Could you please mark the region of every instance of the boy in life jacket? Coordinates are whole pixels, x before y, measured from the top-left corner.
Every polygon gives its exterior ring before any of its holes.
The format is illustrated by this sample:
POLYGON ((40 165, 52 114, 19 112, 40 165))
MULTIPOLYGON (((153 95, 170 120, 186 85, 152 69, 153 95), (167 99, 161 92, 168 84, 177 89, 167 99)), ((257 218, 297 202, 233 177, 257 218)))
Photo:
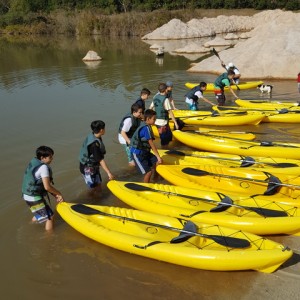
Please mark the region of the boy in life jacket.
POLYGON ((126 155, 127 155, 128 162, 130 166, 135 166, 135 164, 131 154, 129 144, 130 146, 130 141, 134 133, 139 126, 141 122, 141 117, 143 113, 142 109, 137 103, 133 103, 131 107, 131 113, 128 114, 123 117, 119 127, 118 139, 120 144, 124 147, 126 155))
POLYGON ((144 114, 145 108, 145 102, 149 97, 151 93, 149 89, 145 88, 143 88, 140 93, 140 97, 137 99, 135 103, 141 108, 142 108, 142 114, 144 114))
POLYGON ((217 78, 214 83, 214 92, 216 96, 217 101, 219 106, 223 106, 225 103, 226 99, 224 91, 224 89, 226 86, 237 100, 238 98, 239 97, 235 94, 230 85, 230 83, 234 76, 234 71, 230 70, 229 71, 222 74, 218 77, 217 78))
POLYGON ((154 97, 153 101, 150 106, 150 109, 154 109, 156 113, 157 118, 155 122, 155 124, 158 130, 160 136, 161 144, 162 147, 167 146, 172 140, 172 132, 169 125, 169 116, 173 120, 175 128, 179 129, 178 123, 177 122, 172 111, 172 109, 169 100, 166 95, 167 93, 167 87, 165 83, 160 83, 158 87, 159 93, 154 97))
POLYGON ((144 175, 143 182, 148 183, 150 182, 152 174, 154 174, 156 169, 156 165, 162 163, 162 160, 153 141, 154 141, 154 135, 152 131, 151 125, 154 125, 156 118, 156 112, 150 109, 147 109, 144 114, 144 121, 140 125, 133 135, 131 141, 130 146, 130 150, 133 156, 135 163, 136 167, 140 173, 144 175))
POLYGON ((203 96, 204 91, 206 90, 207 84, 204 82, 200 82, 200 84, 191 89, 186 95, 186 99, 185 101, 188 105, 188 107, 189 109, 194 111, 198 110, 198 99, 201 99, 206 102, 213 106, 214 104, 214 103, 210 101, 203 96))
POLYGON ((105 133, 105 123, 100 120, 95 120, 90 125, 92 132, 88 135, 84 141, 80 151, 79 158, 80 164, 79 168, 84 178, 85 182, 90 189, 92 194, 96 193, 101 191, 101 185, 102 179, 100 173, 100 165, 108 175, 109 180, 112 180, 114 178, 104 159, 105 153, 106 155, 106 150, 103 142, 102 137, 105 133))
POLYGON ((52 171, 49 165, 53 159, 54 151, 49 147, 45 146, 41 146, 36 149, 36 156, 32 159, 27 167, 23 178, 22 189, 23 198, 26 202, 30 209, 33 214, 32 222, 45 223, 45 229, 48 231, 53 229, 53 212, 50 206, 46 201, 45 197, 47 196, 49 201, 48 192, 55 197, 58 203, 64 201, 63 197, 60 191, 54 188, 53 184, 52 171))

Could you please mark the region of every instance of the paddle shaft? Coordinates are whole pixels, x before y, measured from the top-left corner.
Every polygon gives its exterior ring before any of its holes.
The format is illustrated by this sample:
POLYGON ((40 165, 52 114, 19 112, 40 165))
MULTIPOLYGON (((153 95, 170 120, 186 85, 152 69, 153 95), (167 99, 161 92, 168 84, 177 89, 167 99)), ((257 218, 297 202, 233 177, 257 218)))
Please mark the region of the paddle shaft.
POLYGON ((286 213, 282 211, 278 211, 270 209, 264 209, 266 208, 244 206, 233 204, 231 199, 228 196, 218 193, 217 192, 218 196, 224 196, 223 200, 225 198, 231 202, 227 202, 217 201, 209 199, 191 196, 183 194, 180 194, 172 192, 167 192, 160 190, 159 190, 145 186, 133 183, 128 183, 124 185, 130 189, 134 190, 143 191, 150 191, 164 194, 169 195, 181 197, 189 199, 194 200, 210 203, 217 205, 227 206, 227 208, 232 207, 230 206, 234 207, 252 211, 256 212, 256 213, 265 217, 269 216, 270 217, 278 216, 282 217, 287 215, 286 213))
POLYGON ((151 226, 182 233, 189 234, 192 236, 199 236, 205 238, 211 239, 217 243, 228 247, 239 248, 247 248, 251 243, 247 240, 238 238, 216 235, 212 235, 202 234, 197 232, 193 232, 178 228, 150 222, 142 220, 131 218, 103 212, 99 210, 90 207, 82 204, 76 204, 72 206, 73 210, 79 213, 89 215, 93 215, 97 214, 125 221, 133 222, 149 226, 151 226))
MULTIPOLYGON (((214 54, 217 56, 221 63, 222 63, 222 61, 218 53, 215 49, 214 47, 213 49, 212 49, 214 54)), ((240 90, 239 86, 235 83, 234 83, 236 86, 238 90, 240 90)), ((227 70, 225 67, 224 68, 227 70)))
POLYGON ((280 186, 292 187, 298 189, 300 189, 300 186, 298 185, 291 184, 287 184, 275 182, 267 182, 264 180, 250 178, 234 176, 233 175, 219 174, 206 171, 192 168, 186 168, 182 170, 187 170, 186 174, 197 176, 209 176, 207 175, 213 176, 226 178, 230 179, 234 179, 242 181, 259 182, 261 183, 272 184, 280 186), (188 169, 192 170, 191 173, 188 169))
POLYGON ((262 162, 258 162, 253 159, 251 158, 253 157, 245 157, 244 159, 240 158, 240 159, 229 158, 225 158, 208 156, 192 154, 185 154, 184 152, 176 150, 170 150, 165 153, 171 155, 173 155, 171 154, 182 156, 187 156, 206 159, 211 159, 228 161, 239 162, 244 163, 242 162, 249 163, 258 164, 269 165, 274 167, 278 167, 280 168, 284 167, 285 164, 288 164, 288 167, 297 167, 298 165, 291 163, 280 163, 262 162))

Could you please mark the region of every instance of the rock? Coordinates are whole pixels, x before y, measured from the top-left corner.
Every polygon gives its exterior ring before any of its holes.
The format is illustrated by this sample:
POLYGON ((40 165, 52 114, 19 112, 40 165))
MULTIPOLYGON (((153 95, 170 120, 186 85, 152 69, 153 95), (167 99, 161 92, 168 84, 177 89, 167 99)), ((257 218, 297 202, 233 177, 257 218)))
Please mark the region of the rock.
POLYGON ((210 51, 209 49, 204 47, 197 43, 192 42, 185 46, 185 47, 177 49, 174 50, 175 53, 209 53, 210 51))
POLYGON ((86 55, 82 60, 85 61, 98 61, 103 59, 99 56, 98 55, 95 51, 89 50, 91 51, 88 51, 86 55))
POLYGON ((250 38, 250 34, 248 33, 241 33, 239 37, 241 39, 246 39, 250 38))
MULTIPOLYGON (((296 75, 299 71, 300 43, 300 13, 277 11, 264 11, 253 16, 257 25, 251 32, 252 37, 242 43, 238 43, 235 47, 221 52, 220 57, 224 62, 228 62, 232 61, 239 69, 241 73, 242 79, 259 79, 270 78, 295 79, 296 75)), ((220 64, 219 60, 215 57, 211 57, 200 62, 188 70, 191 72, 206 72, 219 74, 224 71, 220 64)))
POLYGON ((161 48, 162 46, 158 44, 154 44, 150 46, 150 49, 153 50, 161 48))
POLYGON ((230 41, 227 41, 224 39, 220 37, 216 37, 216 38, 212 40, 205 43, 204 46, 205 47, 207 48, 217 46, 230 46, 234 44, 230 41))
POLYGON ((226 40, 234 40, 239 39, 239 36, 233 33, 229 33, 223 38, 226 40))
MULTIPOLYGON (((236 32, 243 32, 239 38, 246 40, 237 43, 234 47, 223 51, 218 48, 217 52, 221 51, 220 57, 225 63, 232 62, 239 68, 243 79, 254 79, 275 78, 294 79, 299 72, 300 42, 300 13, 296 12, 277 10, 270 10, 260 12, 252 16, 219 16, 216 18, 193 19, 186 23, 175 18, 166 24, 152 32, 144 36, 143 39, 168 39, 172 40, 177 39, 187 39, 203 37, 236 32)), ((219 74, 224 71, 216 57, 212 56, 200 62, 187 71, 193 72, 212 73, 219 74)), ((215 40, 203 44, 206 46, 213 46, 223 44, 215 40)), ((233 40, 223 40, 226 42, 233 42, 233 40)))

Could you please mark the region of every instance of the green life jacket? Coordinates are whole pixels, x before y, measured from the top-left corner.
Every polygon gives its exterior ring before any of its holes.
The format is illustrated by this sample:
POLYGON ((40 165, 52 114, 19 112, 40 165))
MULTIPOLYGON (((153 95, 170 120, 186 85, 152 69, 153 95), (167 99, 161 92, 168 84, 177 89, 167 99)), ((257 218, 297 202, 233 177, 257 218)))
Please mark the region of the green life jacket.
POLYGON ((133 135, 131 139, 130 146, 136 149, 142 150, 145 151, 150 151, 151 148, 149 144, 148 140, 144 140, 144 139, 140 137, 140 130, 146 126, 148 127, 150 131, 151 137, 154 141, 154 135, 151 126, 147 125, 145 122, 141 122, 140 126, 138 128, 133 135))
POLYGON ((201 91, 200 86, 201 85, 198 85, 196 86, 189 91, 185 96, 189 99, 193 98, 191 97, 194 96, 196 92, 201 91))
POLYGON ((156 113, 157 119, 161 119, 168 120, 169 118, 168 112, 164 107, 164 103, 166 99, 166 95, 162 95, 158 94, 153 98, 154 109, 156 113))
POLYGON ((216 87, 221 87, 219 88, 224 89, 225 85, 222 81, 222 80, 227 79, 229 80, 228 75, 228 73, 226 72, 222 74, 215 80, 214 85, 216 87))
POLYGON ((89 154, 88 148, 89 146, 90 145, 96 141, 98 141, 100 145, 100 150, 103 155, 106 154, 105 146, 104 145, 101 138, 100 139, 95 137, 96 136, 92 133, 90 133, 84 141, 80 151, 79 158, 80 162, 84 165, 90 166, 94 166, 99 164, 100 163, 94 160, 93 155, 89 154))
POLYGON ((43 163, 38 159, 37 158, 33 158, 26 169, 25 172, 23 179, 22 188, 22 193, 31 196, 43 196, 47 194, 43 184, 42 179, 36 179, 34 175, 39 168, 43 165, 45 165, 48 167, 50 176, 50 180, 53 184, 52 172, 51 168, 47 165, 43 163))
POLYGON ((119 133, 121 133, 124 123, 124 122, 127 118, 131 118, 132 124, 132 125, 127 133, 126 131, 127 136, 130 138, 131 138, 136 130, 139 126, 141 122, 141 120, 135 117, 130 113, 123 117, 123 118, 119 126, 119 133))

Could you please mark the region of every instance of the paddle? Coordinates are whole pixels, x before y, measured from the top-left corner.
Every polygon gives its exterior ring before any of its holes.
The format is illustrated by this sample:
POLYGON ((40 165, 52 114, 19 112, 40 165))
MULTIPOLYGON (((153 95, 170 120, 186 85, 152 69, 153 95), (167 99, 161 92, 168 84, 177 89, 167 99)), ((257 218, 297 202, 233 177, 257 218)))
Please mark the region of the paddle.
POLYGON ((240 159, 226 158, 207 156, 203 155, 187 154, 181 151, 177 150, 169 150, 165 153, 172 155, 172 154, 182 156, 188 156, 209 159, 223 160, 228 161, 241 162, 241 166, 239 167, 246 167, 251 166, 255 164, 260 164, 269 165, 273 167, 283 168, 294 167, 299 167, 299 165, 292 163, 277 163, 259 162, 255 161, 255 159, 249 156, 244 157, 246 158, 240 159))
POLYGON ((235 207, 244 209, 255 212, 260 215, 264 217, 282 217, 287 216, 287 212, 275 210, 265 208, 244 206, 234 204, 232 200, 229 197, 219 193, 216 193, 220 196, 224 196, 220 202, 213 200, 181 194, 163 191, 134 183, 125 183, 125 187, 129 189, 142 192, 143 191, 148 191, 160 193, 170 195, 177 196, 189 199, 216 204, 217 206, 209 210, 212 212, 221 212, 226 210, 230 207, 235 207))
MULTIPOLYGON (((212 48, 212 50, 213 54, 217 56, 220 61, 222 62, 222 61, 218 53, 215 49, 216 48, 212 48)), ((238 90, 240 90, 239 86, 236 84, 234 85, 236 86, 238 90)), ((226 67, 225 69, 227 70, 226 67)))
POLYGON ((226 116, 229 115, 247 115, 247 111, 243 111, 231 112, 226 113, 222 115, 217 111, 215 110, 212 112, 208 112, 208 114, 188 115, 190 116, 177 116, 176 119, 183 119, 201 117, 205 118, 210 117, 226 116))
POLYGON ((182 169, 182 172, 189 175, 198 176, 209 176, 207 175, 226 178, 244 181, 268 183, 267 191, 263 194, 266 195, 272 195, 277 192, 278 188, 281 186, 292 187, 300 190, 300 186, 292 184, 285 184, 283 183, 275 176, 266 172, 262 172, 268 177, 269 183, 265 180, 255 179, 251 178, 241 177, 230 175, 214 173, 189 167, 186 168, 182 169))
POLYGON ((226 236, 202 234, 197 232, 197 228, 195 224, 192 227, 191 223, 193 224, 190 220, 187 226, 189 230, 181 229, 165 225, 150 222, 132 218, 117 215, 103 212, 99 210, 90 207, 82 204, 76 204, 71 206, 73 210, 79 213, 87 215, 93 215, 97 214, 126 221, 133 222, 146 225, 151 226, 162 228, 168 230, 179 232, 184 235, 178 237, 173 239, 173 243, 177 243, 182 242, 193 236, 198 236, 210 239, 217 243, 226 247, 237 248, 245 248, 250 246, 250 242, 248 240, 226 236))
POLYGON ((218 106, 218 110, 223 111, 227 111, 227 110, 231 111, 232 110, 241 111, 245 112, 244 111, 264 112, 268 112, 273 113, 272 115, 280 114, 293 113, 300 113, 300 110, 290 110, 286 108, 278 109, 264 109, 254 108, 238 107, 234 107, 218 106))

